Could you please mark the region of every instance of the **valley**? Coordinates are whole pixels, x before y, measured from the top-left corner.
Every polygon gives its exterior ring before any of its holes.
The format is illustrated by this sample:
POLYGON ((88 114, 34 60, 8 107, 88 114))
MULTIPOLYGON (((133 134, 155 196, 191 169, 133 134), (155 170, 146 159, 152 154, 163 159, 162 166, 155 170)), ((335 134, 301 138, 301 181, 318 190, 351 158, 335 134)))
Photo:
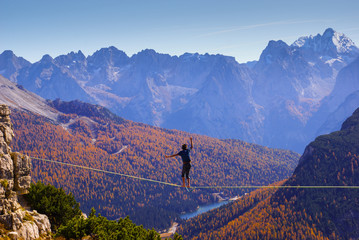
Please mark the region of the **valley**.
POLYGON ((0 103, 10 106, 12 124, 15 134, 10 149, 32 157, 31 180, 55 186, 74 196, 84 213, 89 214, 93 208, 102 216, 115 220, 129 217, 135 224, 158 230, 171 229, 161 237, 178 232, 186 239, 353 239, 359 238, 358 199, 357 189, 325 189, 325 186, 359 186, 358 178, 359 68, 359 50, 351 39, 329 27, 323 34, 301 37, 289 45, 281 40, 270 40, 257 61, 240 64, 231 56, 191 53, 173 56, 147 49, 130 56, 115 47, 102 48, 87 57, 80 51, 54 57, 45 54, 39 62, 31 63, 8 50, 0 55, 0 103), (193 136, 194 146, 192 153, 191 185, 196 187, 192 192, 180 187, 182 162, 179 158, 165 159, 166 155, 177 153, 183 143, 188 143, 193 136), (288 188, 249 189, 223 188, 219 186, 314 186, 310 189, 288 188))
POLYGON ((357 139, 359 132, 359 109, 357 109, 350 118, 345 120, 340 130, 329 134, 320 136, 307 146, 292 176, 287 180, 275 184, 286 186, 318 186, 318 189, 297 189, 293 188, 283 189, 263 189, 254 191, 238 200, 221 208, 201 215, 189 220, 179 227, 179 232, 186 239, 295 239, 355 239, 358 235, 358 221, 356 214, 358 207, 358 189, 341 189, 340 186, 358 186, 359 161, 358 156, 358 143, 357 139), (339 186, 331 189, 319 188, 323 186, 339 186), (210 229, 204 232, 206 228, 210 229))
MULTIPOLYGON (((181 164, 179 159, 165 160, 164 155, 175 152, 183 142, 187 141, 189 136, 193 136, 195 143, 193 171, 193 186, 210 185, 226 185, 245 184, 264 185, 288 177, 298 161, 299 155, 289 151, 272 149, 236 140, 220 140, 199 135, 191 135, 181 131, 163 129, 129 121, 110 114, 107 110, 94 105, 78 102, 62 103, 58 104, 66 114, 62 113, 60 118, 61 122, 57 123, 52 122, 40 116, 14 109, 12 116, 15 132, 15 136, 12 147, 34 157, 38 157, 100 169, 172 183, 179 184, 181 164), (96 142, 92 141, 94 131, 97 135, 96 142), (63 128, 63 123, 67 124, 67 130, 63 128), (214 173, 211 169, 218 169, 214 173)), ((190 194, 184 189, 144 182, 136 180, 73 168, 34 160, 32 174, 34 181, 40 180, 72 192, 81 205, 81 209, 85 212, 89 212, 91 207, 95 207, 98 212, 111 219, 115 219, 129 215, 135 223, 159 229, 167 228, 169 223, 177 218, 181 212, 190 212, 200 205, 212 202, 211 190, 201 189, 195 190, 190 194)), ((233 196, 241 194, 241 190, 225 189, 226 195, 233 196)))

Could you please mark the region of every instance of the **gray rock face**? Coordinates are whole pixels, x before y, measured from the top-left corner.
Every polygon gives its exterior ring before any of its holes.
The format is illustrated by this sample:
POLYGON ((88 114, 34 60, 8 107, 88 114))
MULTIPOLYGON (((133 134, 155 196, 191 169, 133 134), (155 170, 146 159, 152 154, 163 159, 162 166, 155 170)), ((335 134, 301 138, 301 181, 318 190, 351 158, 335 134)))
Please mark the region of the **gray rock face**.
MULTIPOLYGON (((51 231, 50 223, 47 216, 42 214, 39 214, 35 211, 27 211, 22 208, 18 201, 18 195, 26 193, 31 181, 31 160, 28 156, 15 152, 11 152, 9 145, 14 136, 13 129, 10 118, 10 109, 5 105, 0 105, 0 224, 1 222, 10 233, 6 236, 12 239, 16 239, 18 238, 28 240, 37 239, 41 236, 48 236, 51 231)), ((1 239, 7 237, 0 234, 1 239)))
POLYGON ((22 192, 26 191, 26 189, 30 186, 31 180, 31 175, 30 177, 31 169, 31 158, 25 155, 21 155, 20 153, 13 153, 12 156, 14 167, 14 190, 22 192))
POLYGON ((34 210, 32 215, 35 223, 37 226, 39 230, 39 234, 42 235, 46 235, 49 231, 51 228, 50 222, 47 216, 43 214, 40 214, 38 213, 34 210))
POLYGON ((4 105, 0 105, 0 177, 1 181, 0 188, 0 195, 5 196, 5 192, 12 190, 14 183, 14 168, 10 153, 11 151, 9 145, 14 135, 12 130, 12 126, 9 115, 10 115, 10 111, 8 107, 4 105))

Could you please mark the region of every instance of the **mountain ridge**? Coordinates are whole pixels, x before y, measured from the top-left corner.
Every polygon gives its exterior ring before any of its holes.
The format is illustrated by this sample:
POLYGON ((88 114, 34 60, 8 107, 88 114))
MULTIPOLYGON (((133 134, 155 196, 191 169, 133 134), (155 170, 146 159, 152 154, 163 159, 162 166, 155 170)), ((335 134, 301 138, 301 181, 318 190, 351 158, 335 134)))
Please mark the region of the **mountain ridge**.
POLYGON ((14 83, 0 75, 0 92, 1 90, 0 99, 1 103, 14 108, 17 108, 36 113, 46 117, 52 120, 52 121, 56 121, 58 114, 56 110, 48 106, 44 99, 33 93, 24 89, 22 86, 14 84, 14 83))
MULTIPOLYGON (((232 57, 220 55, 198 54, 186 53, 180 56, 171 56, 167 54, 160 54, 148 48, 130 57, 116 47, 102 48, 86 58, 81 51, 55 57, 44 56, 42 60, 29 66, 25 64, 22 68, 13 68, 5 71, 5 76, 45 98, 53 100, 57 98, 68 101, 77 99, 104 106, 124 118, 157 126, 168 127, 207 135, 219 138, 237 138, 271 147, 288 148, 301 153, 306 143, 312 139, 310 132, 305 132, 307 124, 320 106, 323 98, 330 94, 335 84, 338 72, 359 56, 359 50, 349 38, 328 28, 323 35, 318 34, 314 37, 304 37, 291 45, 281 41, 270 41, 257 62, 246 64, 240 64, 232 57), (280 129, 287 121, 290 134, 284 134, 280 129), (226 118, 226 124, 219 126, 218 120, 226 118), (186 119, 186 124, 177 124, 183 122, 178 119, 186 119), (224 108, 223 106, 232 106, 234 110, 224 108), (314 46, 323 45, 322 49, 314 46), (298 139, 292 138, 297 135, 298 139)), ((9 57, 8 61, 4 66, 15 65, 9 57)), ((327 117, 332 111, 325 115, 327 117)))

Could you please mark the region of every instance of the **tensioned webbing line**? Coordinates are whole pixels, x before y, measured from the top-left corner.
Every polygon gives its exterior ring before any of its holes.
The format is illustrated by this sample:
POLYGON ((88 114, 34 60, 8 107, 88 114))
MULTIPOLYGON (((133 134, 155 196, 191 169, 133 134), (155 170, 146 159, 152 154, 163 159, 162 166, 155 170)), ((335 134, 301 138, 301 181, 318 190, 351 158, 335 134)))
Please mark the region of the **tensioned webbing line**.
MULTIPOLYGON (((254 188, 258 189, 263 188, 272 188, 276 189, 281 188, 308 189, 359 189, 359 186, 325 186, 327 185, 319 186, 314 186, 316 185, 310 186, 275 186, 271 185, 267 186, 253 185, 240 185, 238 186, 193 186, 190 188, 197 189, 212 189, 216 188, 239 189, 249 189, 254 188)), ((103 170, 95 168, 79 165, 68 163, 66 163, 54 160, 44 159, 45 158, 30 157, 33 159, 64 165, 93 171, 100 172, 110 174, 117 175, 129 178, 131 178, 143 181, 153 182, 166 185, 177 187, 181 187, 181 185, 151 179, 119 173, 111 171, 103 170)))
POLYGON ((98 172, 100 172, 117 175, 130 178, 137 179, 139 180, 153 182, 168 185, 178 187, 180 187, 180 185, 175 184, 151 179, 134 176, 120 173, 115 172, 111 171, 103 170, 95 168, 79 165, 68 163, 66 163, 58 161, 40 158, 32 157, 30 158, 35 159, 43 161, 55 163, 68 166, 80 168, 98 172))

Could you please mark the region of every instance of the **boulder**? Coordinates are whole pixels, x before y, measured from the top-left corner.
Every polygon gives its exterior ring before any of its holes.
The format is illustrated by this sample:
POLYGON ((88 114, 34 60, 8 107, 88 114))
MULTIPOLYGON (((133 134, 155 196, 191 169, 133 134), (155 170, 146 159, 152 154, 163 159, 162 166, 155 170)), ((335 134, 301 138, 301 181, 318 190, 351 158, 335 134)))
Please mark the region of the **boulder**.
POLYGON ((6 235, 12 240, 17 240, 18 238, 18 233, 16 232, 10 232, 6 235))
POLYGON ((39 230, 37 226, 34 222, 26 221, 28 222, 23 223, 22 227, 17 231, 20 238, 28 240, 34 240, 39 238, 40 237, 39 230))
POLYGON ((34 210, 31 214, 32 214, 35 223, 38 227, 40 236, 41 235, 46 235, 51 233, 51 225, 49 220, 47 216, 46 215, 37 213, 38 212, 34 210))

